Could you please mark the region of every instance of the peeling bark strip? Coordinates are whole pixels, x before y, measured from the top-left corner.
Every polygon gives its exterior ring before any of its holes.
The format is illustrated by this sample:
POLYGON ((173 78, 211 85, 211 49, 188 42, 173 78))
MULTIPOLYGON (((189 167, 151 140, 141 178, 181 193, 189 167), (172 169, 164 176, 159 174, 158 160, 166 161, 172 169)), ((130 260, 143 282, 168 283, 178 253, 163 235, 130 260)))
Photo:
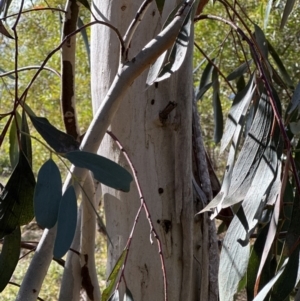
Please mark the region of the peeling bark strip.
MULTIPOLYGON (((62 76, 61 85, 61 105, 64 123, 66 130, 68 134, 73 136, 77 140, 79 140, 80 134, 77 119, 75 99, 75 60, 76 40, 76 36, 72 36, 62 47, 61 61, 61 72, 62 76)), ((64 22, 63 27, 62 40, 68 35, 76 30, 77 22, 79 11, 79 7, 75 0, 69 0, 66 5, 66 13, 64 22)))

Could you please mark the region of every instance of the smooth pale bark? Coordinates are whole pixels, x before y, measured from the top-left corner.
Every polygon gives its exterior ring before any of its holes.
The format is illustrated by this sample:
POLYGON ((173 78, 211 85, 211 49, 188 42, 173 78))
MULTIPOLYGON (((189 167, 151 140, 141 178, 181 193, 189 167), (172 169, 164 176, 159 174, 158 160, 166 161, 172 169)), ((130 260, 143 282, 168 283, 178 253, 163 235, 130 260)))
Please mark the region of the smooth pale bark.
MULTIPOLYGON (((149 207, 152 220, 162 242, 168 283, 168 300, 176 301, 187 300, 217 300, 216 295, 211 293, 210 268, 205 268, 205 275, 202 274, 202 259, 209 266, 209 235, 213 235, 213 228, 206 217, 194 217, 197 207, 195 203, 192 182, 192 48, 193 42, 191 38, 187 57, 181 69, 168 80, 146 89, 146 72, 133 82, 131 87, 125 95, 112 123, 111 130, 119 139, 128 153, 138 173, 145 199, 149 207), (160 121, 159 114, 170 102, 174 102, 178 105, 170 114, 165 122, 160 121)), ((164 300, 162 269, 156 242, 150 243, 150 228, 144 213, 142 213, 137 224, 125 269, 126 283, 133 294, 134 300, 164 300)), ((108 258, 107 271, 110 272, 126 244, 140 202, 134 182, 129 193, 121 192, 102 186, 106 216, 107 230, 112 242, 108 247, 108 258)), ((105 27, 92 27, 91 59, 92 71, 92 96, 95 113, 102 102, 111 84, 118 69, 119 59, 119 42, 112 31, 105 27)), ((108 20, 124 34, 135 15, 142 1, 134 0, 95 0, 94 5, 94 12, 100 18, 108 20)), ((129 51, 129 58, 134 57, 158 32, 168 13, 181 1, 169 0, 165 5, 162 20, 153 1, 133 39, 129 51)), ((112 140, 107 135, 102 142, 99 152, 109 158, 128 168, 124 158, 112 140)))

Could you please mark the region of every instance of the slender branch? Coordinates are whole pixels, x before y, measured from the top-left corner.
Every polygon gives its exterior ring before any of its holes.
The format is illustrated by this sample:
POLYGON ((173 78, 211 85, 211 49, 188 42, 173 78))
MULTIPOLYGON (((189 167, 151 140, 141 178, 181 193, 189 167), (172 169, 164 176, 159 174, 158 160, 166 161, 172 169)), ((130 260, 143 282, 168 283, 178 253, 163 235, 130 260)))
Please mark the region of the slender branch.
MULTIPOLYGON (((40 66, 27 66, 25 67, 19 68, 18 67, 17 72, 27 71, 36 69, 40 69, 40 66)), ((60 77, 61 76, 59 72, 52 68, 48 67, 44 66, 46 67, 43 67, 43 70, 46 70, 52 72, 58 76, 60 77)), ((15 74, 16 72, 15 70, 11 70, 0 74, 0 78, 3 77, 8 76, 12 74, 15 74)))
MULTIPOLYGON (((35 8, 27 10, 22 11, 21 14, 30 13, 30 12, 43 11, 47 11, 47 10, 60 12, 62 13, 66 13, 66 11, 58 8, 44 7, 42 8, 35 8)), ((9 18, 14 17, 19 15, 19 13, 13 13, 15 14, 8 15, 2 18, 0 18, 1 21, 3 21, 9 18)))
POLYGON ((153 1, 154 0, 144 0, 137 12, 135 17, 129 26, 127 30, 123 39, 125 48, 126 56, 128 55, 128 49, 129 47, 134 34, 142 20, 149 7, 153 1))
POLYGON ((230 82, 228 81, 226 77, 220 69, 206 54, 196 42, 194 42, 195 47, 197 48, 209 63, 212 64, 217 71, 227 84, 230 88, 235 95, 236 93, 230 82))
MULTIPOLYGON (((164 300, 166 301, 168 300, 167 291, 167 279, 166 272, 165 263, 162 251, 162 245, 156 230, 155 230, 147 204, 146 204, 143 192, 137 175, 137 172, 133 164, 126 151, 118 139, 111 131, 107 131, 107 133, 114 141, 122 152, 129 165, 133 175, 136 185, 141 203, 136 215, 133 226, 126 245, 125 248, 129 250, 131 243, 134 231, 137 224, 140 213, 143 207, 150 227, 150 238, 152 234, 157 242, 158 248, 158 252, 160 257, 162 269, 163 278, 164 282, 164 300)), ((116 288, 117 290, 121 280, 124 275, 125 266, 129 252, 128 250, 122 269, 119 283, 118 283, 116 288)))

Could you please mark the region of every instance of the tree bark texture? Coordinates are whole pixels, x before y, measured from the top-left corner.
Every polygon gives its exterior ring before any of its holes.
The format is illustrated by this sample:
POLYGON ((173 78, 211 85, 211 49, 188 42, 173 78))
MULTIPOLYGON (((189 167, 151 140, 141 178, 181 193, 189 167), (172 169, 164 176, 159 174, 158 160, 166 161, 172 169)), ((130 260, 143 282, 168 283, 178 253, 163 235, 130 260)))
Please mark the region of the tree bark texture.
MULTIPOLYGON (((215 235, 213 227, 207 217, 199 216, 195 218, 198 208, 192 182, 192 114, 193 92, 192 63, 193 39, 191 38, 187 55, 184 63, 180 70, 169 79, 146 88, 146 71, 134 82, 124 98, 115 117, 110 129, 121 142, 128 153, 136 170, 152 220, 163 246, 162 250, 165 261, 168 300, 176 301, 217 300, 216 288, 210 276, 214 269, 206 269, 203 274, 202 259, 209 266, 210 235, 215 235), (165 119, 160 118, 160 114, 170 103, 176 106, 165 119)), ((134 234, 125 268, 126 284, 131 291, 135 300, 164 300, 163 274, 155 238, 150 236, 150 228, 144 212, 140 216, 134 234)), ((132 183, 130 193, 125 193, 102 186, 102 190, 106 216, 107 231, 112 243, 108 245, 107 273, 109 274, 125 246, 133 225, 140 201, 135 184, 132 183)), ((107 26, 97 26, 92 28, 91 45, 92 87, 93 108, 95 112, 103 100, 118 69, 120 48, 118 38, 107 26)), ((98 18, 111 23, 124 35, 142 2, 141 0, 95 0, 93 11, 98 18)), ((164 13, 160 16, 154 0, 134 36, 129 49, 129 58, 133 58, 159 31, 168 14, 182 1, 170 0, 165 2, 164 13)), ((122 153, 107 134, 100 147, 99 153, 130 169, 122 153)), ((120 290, 125 289, 123 283, 120 290)), ((213 244, 216 252, 217 245, 213 244)))

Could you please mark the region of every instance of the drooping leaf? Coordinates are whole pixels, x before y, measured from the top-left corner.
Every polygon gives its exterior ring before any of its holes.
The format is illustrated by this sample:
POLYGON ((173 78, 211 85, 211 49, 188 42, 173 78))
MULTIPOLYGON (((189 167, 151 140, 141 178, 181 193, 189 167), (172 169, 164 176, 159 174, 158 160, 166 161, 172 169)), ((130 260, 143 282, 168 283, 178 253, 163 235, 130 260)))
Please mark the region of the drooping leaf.
POLYGON ((22 115, 22 123, 21 132, 22 130, 21 137, 21 148, 28 161, 29 165, 32 166, 32 147, 30 133, 29 127, 27 121, 25 110, 23 110, 22 115))
MULTIPOLYGON (((109 299, 108 301, 119 301, 120 300, 119 297, 119 292, 120 291, 116 290, 109 299)), ((103 296, 102 299, 103 301, 103 296)))
POLYGON ((236 95, 233 101, 232 107, 231 107, 226 121, 224 133, 222 138, 220 152, 223 152, 232 138, 234 134, 235 130, 237 126, 241 121, 242 116, 245 115, 252 98, 256 85, 254 80, 255 78, 254 74, 250 77, 249 81, 244 90, 243 90, 236 95))
POLYGON ((35 128, 43 138, 47 142, 49 146, 53 148, 56 152, 61 153, 65 153, 71 151, 77 150, 79 147, 79 143, 71 136, 59 130, 49 123, 49 122, 46 118, 33 116, 34 115, 30 115, 30 118, 32 123, 35 128))
POLYGON ((220 142, 223 134, 223 116, 221 103, 219 93, 219 87, 218 72, 215 67, 212 74, 213 90, 213 101, 214 121, 214 141, 216 144, 220 142))
POLYGON ((57 227, 57 233, 55 241, 53 254, 55 258, 59 258, 63 257, 70 247, 73 240, 76 228, 77 220, 77 200, 74 188, 73 186, 69 186, 63 195, 61 200, 58 214, 57 227))
POLYGON ((268 45, 268 49, 270 54, 274 60, 274 61, 276 64, 284 82, 291 88, 294 86, 293 82, 288 73, 285 67, 275 49, 271 44, 269 41, 267 41, 268 45))
POLYGON ((83 28, 84 26, 84 24, 81 18, 79 17, 78 16, 77 22, 77 26, 78 28, 82 28, 81 31, 80 31, 84 42, 87 54, 88 62, 90 67, 90 48, 87 32, 86 28, 83 28))
POLYGON ((156 0, 156 4, 159 12, 161 15, 164 7, 165 0, 156 0))
POLYGON ((0 19, 0 33, 7 37, 11 39, 13 39, 13 37, 7 30, 3 24, 3 23, 0 19))
MULTIPOLYGON (((150 86, 154 83, 160 72, 167 56, 168 52, 169 51, 165 51, 164 53, 160 55, 153 65, 152 64, 149 70, 146 82, 146 86, 150 86)), ((182 4, 181 3, 177 5, 175 9, 171 12, 163 25, 162 29, 166 28, 171 22, 174 18, 179 8, 182 4)))
POLYGON ((283 28, 285 25, 288 19, 288 18, 292 11, 295 3, 297 1, 295 0, 287 0, 286 3, 282 17, 281 22, 280 29, 284 29, 283 28))
POLYGON ((9 151, 10 161, 12 169, 14 169, 18 162, 19 158, 19 133, 18 129, 19 130, 21 126, 21 116, 20 116, 17 111, 14 119, 11 124, 9 136, 9 151))
POLYGON ((133 296, 131 292, 127 286, 126 287, 124 298, 124 301, 134 301, 133 296))
POLYGON ((269 16, 272 6, 273 2, 273 0, 269 0, 267 5, 266 8, 265 16, 264 21, 264 29, 266 29, 268 24, 269 16))
POLYGON ((268 99, 266 95, 262 93, 251 128, 246 138, 232 173, 232 177, 229 189, 229 195, 225 198, 227 199, 226 204, 230 207, 233 203, 237 203, 243 200, 249 188, 255 174, 260 161, 268 143, 269 135, 273 120, 273 113, 268 99))
POLYGON ((88 0, 78 0, 79 4, 80 3, 86 8, 90 11, 91 11, 90 4, 88 0))
POLYGON ((298 85, 296 87, 292 97, 290 107, 288 111, 288 114, 291 114, 300 104, 300 83, 298 83, 298 85))
POLYGON ((286 268, 289 260, 289 258, 286 258, 279 270, 278 270, 276 274, 263 288, 253 300, 254 301, 264 301, 266 297, 272 288, 274 284, 282 274, 286 268))
POLYGON ((211 77, 214 66, 215 65, 211 64, 215 62, 215 59, 213 59, 207 63, 206 67, 205 67, 201 77, 199 86, 197 90, 197 93, 196 100, 200 100, 206 91, 212 86, 211 77))
POLYGON ((175 42, 173 46, 167 62, 159 73, 158 77, 155 80, 155 82, 159 82, 164 80, 168 78, 175 72, 179 69, 183 62, 185 58, 187 52, 190 39, 191 23, 191 9, 185 20, 179 32, 175 42))
MULTIPOLYGON (((239 208, 237 213, 234 217, 229 227, 224 240, 220 258, 219 283, 220 301, 232 301, 234 295, 237 291, 239 283, 245 274, 247 269, 250 252, 250 246, 249 239, 261 217, 262 211, 265 206, 266 202, 265 194, 269 187, 276 177, 277 173, 277 162, 278 160, 276 151, 273 145, 269 145, 266 149, 260 163, 250 188, 245 196, 244 200, 239 208)), ((226 198, 224 199, 224 207, 228 206, 226 198)))
POLYGON ((130 182, 132 181, 132 177, 130 173, 122 167, 114 162, 110 160, 99 155, 82 151, 73 151, 65 154, 65 156, 70 162, 76 166, 87 169, 93 172, 95 179, 108 186, 123 191, 128 192, 130 188, 130 182))
POLYGON ((109 285, 105 288, 102 294, 102 301, 107 301, 109 296, 110 296, 113 289, 115 285, 119 271, 120 271, 124 263, 125 259, 127 255, 128 249, 124 249, 122 253, 116 263, 110 275, 109 276, 107 281, 110 281, 109 285))
POLYGON ((60 203, 62 196, 62 182, 60 172, 57 166, 53 160, 49 158, 49 160, 45 162, 39 171, 36 184, 34 196, 34 207, 36 220, 39 225, 43 228, 52 228, 56 223, 58 218, 58 214, 60 203))
POLYGON ((35 179, 31 168, 27 160, 22 151, 21 151, 19 155, 19 161, 15 168, 6 185, 0 196, 0 238, 12 232, 17 226, 26 224, 32 220, 34 216, 33 201, 33 197, 35 185, 35 179))
POLYGON ((20 228, 18 225, 15 230, 11 233, 9 234, 4 237, 2 250, 0 256, 0 293, 3 291, 10 279, 17 265, 19 259, 20 251, 21 233, 20 228))
POLYGON ((243 63, 229 74, 226 78, 229 81, 233 80, 241 76, 247 71, 248 71, 248 66, 250 66, 253 60, 248 60, 248 61, 243 63))
POLYGON ((259 26, 255 24, 255 38, 258 45, 260 51, 264 58, 267 60, 268 56, 268 43, 266 38, 263 32, 259 26))

